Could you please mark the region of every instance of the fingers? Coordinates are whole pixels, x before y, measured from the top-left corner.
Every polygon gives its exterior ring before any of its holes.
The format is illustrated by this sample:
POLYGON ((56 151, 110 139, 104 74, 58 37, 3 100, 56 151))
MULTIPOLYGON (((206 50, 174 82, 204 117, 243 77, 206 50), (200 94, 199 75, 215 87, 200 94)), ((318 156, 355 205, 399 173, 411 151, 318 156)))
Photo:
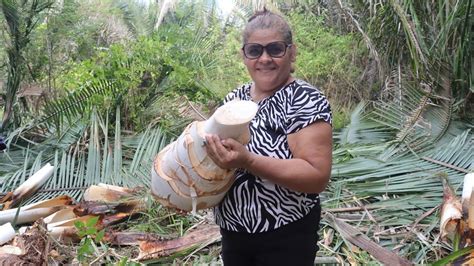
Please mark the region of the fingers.
POLYGON ((214 153, 218 155, 219 154, 226 150, 226 149, 223 144, 223 141, 219 139, 220 138, 216 135, 206 135, 206 140, 207 144, 206 146, 211 149, 214 153))
POLYGON ((221 140, 221 144, 226 148, 229 150, 235 150, 238 144, 239 145, 240 143, 233 139, 224 139, 226 140, 221 140))
POLYGON ((219 159, 223 154, 226 150, 226 148, 222 145, 221 141, 218 136, 214 135, 207 135, 205 136, 206 140, 206 149, 208 154, 215 162, 219 164, 219 159))
POLYGON ((234 168, 235 160, 236 155, 232 148, 233 143, 231 139, 227 140, 220 140, 218 136, 214 135, 206 135, 206 150, 209 156, 219 167, 224 168, 234 168))

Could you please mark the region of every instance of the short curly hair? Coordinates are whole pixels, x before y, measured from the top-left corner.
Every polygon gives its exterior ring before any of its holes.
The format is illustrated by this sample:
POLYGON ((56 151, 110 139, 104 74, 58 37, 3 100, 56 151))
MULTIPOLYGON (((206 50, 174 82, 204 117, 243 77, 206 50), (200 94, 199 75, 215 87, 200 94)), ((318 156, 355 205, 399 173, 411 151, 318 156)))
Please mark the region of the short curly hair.
POLYGON ((281 16, 270 11, 265 8, 262 10, 256 12, 248 21, 245 27, 242 36, 243 40, 243 44, 247 43, 248 39, 253 32, 257 30, 268 29, 277 30, 282 36, 284 41, 288 44, 292 44, 292 32, 290 27, 286 20, 281 16))

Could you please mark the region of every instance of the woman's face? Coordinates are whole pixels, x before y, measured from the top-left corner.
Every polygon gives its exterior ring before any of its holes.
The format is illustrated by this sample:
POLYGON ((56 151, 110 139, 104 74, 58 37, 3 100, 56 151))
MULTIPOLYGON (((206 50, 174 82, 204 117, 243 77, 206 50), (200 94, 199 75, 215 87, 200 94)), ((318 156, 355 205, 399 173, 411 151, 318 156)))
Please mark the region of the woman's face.
MULTIPOLYGON (((296 55, 296 47, 293 45, 285 49, 287 51, 283 57, 277 58, 269 56, 265 48, 262 55, 255 59, 250 59, 246 58, 242 51, 243 60, 253 81, 254 81, 255 87, 257 93, 270 95, 288 82, 291 75, 291 64, 295 61, 296 55)), ((256 43, 265 46, 270 43, 274 42, 283 41, 283 38, 278 31, 269 29, 262 29, 256 30, 248 37, 247 43, 256 43)))

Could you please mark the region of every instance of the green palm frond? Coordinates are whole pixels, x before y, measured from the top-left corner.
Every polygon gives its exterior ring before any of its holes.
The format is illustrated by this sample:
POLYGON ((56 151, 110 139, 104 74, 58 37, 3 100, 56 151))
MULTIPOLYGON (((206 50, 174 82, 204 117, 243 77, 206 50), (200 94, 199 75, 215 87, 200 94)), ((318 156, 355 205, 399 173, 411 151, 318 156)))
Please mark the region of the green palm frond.
POLYGON ((20 28, 20 20, 19 9, 16 4, 15 1, 9 0, 2 0, 2 4, 1 8, 10 33, 14 36, 18 31, 19 26, 20 28))
POLYGON ((155 24, 157 20, 157 15, 155 10, 157 10, 158 6, 157 2, 153 2, 151 1, 147 3, 143 2, 139 2, 128 0, 122 0, 118 1, 113 1, 113 5, 117 7, 121 12, 122 19, 127 26, 129 30, 133 33, 135 37, 144 36, 150 36, 153 32, 155 24))
MULTIPOLYGON (((43 165, 49 162, 53 165, 57 166, 61 162, 69 162, 72 156, 67 153, 73 153, 77 154, 80 147, 81 140, 86 128, 84 124, 77 120, 69 126, 64 128, 59 137, 53 131, 45 134, 46 140, 39 143, 35 143, 30 141, 25 143, 26 137, 17 137, 11 140, 8 151, 4 152, 0 154, 0 184, 0 191, 5 192, 14 190, 20 184, 26 180, 33 173, 40 169, 43 165), (77 148, 70 148, 75 144, 77 148)), ((57 167, 53 176, 57 176, 60 173, 64 175, 69 172, 58 172, 57 167)))
POLYGON ((428 64, 427 59, 425 55, 426 47, 427 47, 424 43, 422 36, 419 31, 420 27, 414 27, 420 24, 417 20, 416 12, 412 5, 415 4, 411 1, 404 1, 405 5, 403 8, 398 1, 390 0, 390 4, 400 20, 402 27, 405 32, 406 40, 407 45, 411 55, 412 61, 414 64, 416 74, 421 69, 426 69, 428 64), (405 12, 404 8, 415 12, 411 12, 411 17, 405 12), (418 64, 422 64, 421 66, 418 64))
POLYGON ((360 147, 366 144, 383 143, 393 138, 393 132, 388 131, 385 125, 369 120, 364 116, 366 115, 365 111, 368 106, 367 102, 360 102, 354 109, 351 114, 350 121, 348 125, 339 132, 334 133, 334 139, 338 141, 338 144, 345 146, 351 144, 358 144, 354 147, 360 147))
POLYGON ((116 82, 105 80, 99 80, 101 81, 86 84, 75 91, 57 100, 48 102, 44 109, 45 116, 40 119, 40 123, 53 121, 59 130, 59 128, 64 122, 64 120, 72 121, 76 116, 80 116, 88 113, 88 112, 92 106, 91 100, 98 95, 107 95, 116 94, 118 91, 118 85, 116 82))
POLYGON ((374 104, 374 108, 371 114, 368 115, 369 119, 377 123, 386 127, 387 131, 395 133, 392 139, 392 141, 399 151, 394 153, 420 152, 426 150, 440 139, 445 133, 451 120, 452 112, 452 101, 449 94, 445 97, 436 93, 430 84, 419 83, 416 81, 403 78, 404 74, 400 74, 401 79, 396 80, 389 84, 397 83, 397 85, 390 85, 398 89, 390 89, 389 87, 384 91, 382 99, 374 104))
POLYGON ((363 206, 371 211, 342 215, 348 222, 357 224, 359 230, 373 239, 390 249, 396 249, 398 254, 410 258, 415 263, 425 263, 428 256, 447 247, 444 243, 438 241, 437 229, 439 225, 439 216, 434 214, 442 202, 443 191, 441 177, 446 177, 450 184, 460 193, 464 174, 474 171, 474 136, 471 129, 467 129, 449 141, 425 152, 419 154, 409 153, 396 157, 391 157, 384 161, 376 158, 385 153, 386 148, 383 144, 361 145, 357 147, 362 151, 350 159, 342 159, 338 156, 347 157, 352 145, 341 146, 340 150, 347 149, 347 153, 343 152, 334 154, 335 160, 332 171, 332 181, 328 190, 322 194, 323 204, 326 208, 358 206, 363 206))
POLYGON ((24 146, 19 143, 10 143, 10 150, 0 155, 0 166, 9 166, 5 168, 0 167, 0 192, 12 191, 30 176, 48 162, 55 166, 55 170, 53 174, 37 193, 25 203, 33 202, 66 194, 78 200, 82 197, 84 190, 92 184, 105 183, 128 187, 145 186, 149 184, 150 173, 154 157, 168 142, 167 138, 158 128, 151 128, 140 134, 123 136, 120 125, 120 113, 117 109, 115 132, 110 137, 108 133, 109 122, 94 111, 91 113, 90 122, 86 123, 81 120, 75 120, 70 127, 64 127, 59 139, 54 130, 46 135, 46 140, 36 145, 24 146))

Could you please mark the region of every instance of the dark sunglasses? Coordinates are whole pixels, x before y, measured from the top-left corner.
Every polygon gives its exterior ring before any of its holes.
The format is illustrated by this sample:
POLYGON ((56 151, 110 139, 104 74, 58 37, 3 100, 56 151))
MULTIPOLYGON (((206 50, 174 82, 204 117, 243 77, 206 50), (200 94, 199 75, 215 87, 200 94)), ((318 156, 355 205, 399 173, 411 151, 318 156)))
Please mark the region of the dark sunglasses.
POLYGON ((249 59, 256 59, 260 57, 263 53, 264 49, 270 57, 276 58, 280 58, 284 56, 288 47, 291 47, 292 44, 287 44, 283 41, 277 41, 275 42, 271 42, 264 46, 260 44, 254 43, 248 43, 243 45, 242 49, 245 57, 249 59))

